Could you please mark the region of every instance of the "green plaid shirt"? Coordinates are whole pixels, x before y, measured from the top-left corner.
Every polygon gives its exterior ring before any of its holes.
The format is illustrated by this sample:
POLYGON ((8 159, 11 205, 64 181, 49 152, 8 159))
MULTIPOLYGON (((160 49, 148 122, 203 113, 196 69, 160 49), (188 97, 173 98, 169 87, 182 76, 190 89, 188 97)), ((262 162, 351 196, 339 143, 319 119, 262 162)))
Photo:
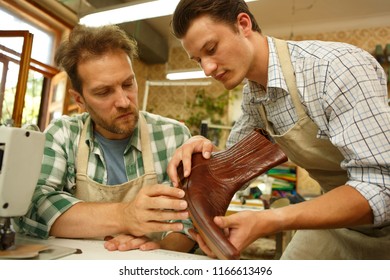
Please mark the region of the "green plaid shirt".
MULTIPOLYGON (((41 238, 48 238, 50 229, 57 218, 73 205, 81 201, 73 195, 73 188, 76 184, 76 169, 75 164, 79 141, 84 123, 88 116, 88 112, 71 117, 64 116, 50 124, 46 130, 46 140, 41 172, 28 212, 25 216, 14 218, 14 224, 17 231, 41 238)), ((151 149, 153 154, 155 170, 157 174, 158 183, 169 183, 169 178, 165 170, 175 150, 185 142, 191 136, 187 127, 177 121, 145 112, 139 112, 144 115, 150 132, 151 149)), ((102 151, 97 141, 93 136, 92 124, 87 131, 86 140, 90 150, 87 173, 90 178, 101 184, 107 184, 107 173, 102 151)), ((127 177, 129 181, 144 174, 139 130, 137 126, 125 150, 124 157, 127 177)), ((181 221, 184 225, 183 233, 188 235, 188 229, 192 227, 190 220, 181 221)))

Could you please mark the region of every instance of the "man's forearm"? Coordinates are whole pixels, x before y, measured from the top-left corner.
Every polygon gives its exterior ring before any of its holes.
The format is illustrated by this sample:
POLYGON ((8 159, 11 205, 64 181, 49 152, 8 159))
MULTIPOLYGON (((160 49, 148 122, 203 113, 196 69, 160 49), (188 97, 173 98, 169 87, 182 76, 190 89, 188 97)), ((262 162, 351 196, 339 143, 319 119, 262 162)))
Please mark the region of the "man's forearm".
POLYGON ((118 213, 119 213, 121 205, 120 203, 105 203, 81 202, 74 205, 65 212, 55 221, 50 230, 50 235, 52 236, 70 238, 84 238, 103 237, 109 235, 113 235, 121 233, 124 233, 125 230, 121 224, 118 213))
POLYGON ((298 229, 321 229, 330 228, 349 227, 366 224, 373 224, 373 216, 371 208, 367 200, 356 190, 349 186, 341 186, 321 196, 312 200, 296 204, 286 208, 275 209, 275 213, 283 217, 281 230, 298 229))

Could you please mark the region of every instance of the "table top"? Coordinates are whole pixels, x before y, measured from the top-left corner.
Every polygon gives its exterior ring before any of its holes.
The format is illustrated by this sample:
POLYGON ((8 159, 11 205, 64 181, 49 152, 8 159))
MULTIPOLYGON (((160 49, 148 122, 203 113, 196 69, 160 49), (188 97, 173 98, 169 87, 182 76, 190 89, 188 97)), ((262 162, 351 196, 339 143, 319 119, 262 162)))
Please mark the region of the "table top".
MULTIPOLYGON (((46 240, 29 237, 22 235, 17 235, 15 243, 16 248, 23 246, 40 245, 45 248, 35 256, 27 255, 23 258, 34 259, 38 259, 47 260, 51 259, 76 260, 125 260, 129 259, 140 260, 203 260, 210 259, 209 257, 202 255, 184 253, 160 249, 148 251, 133 250, 127 251, 109 251, 104 248, 104 240, 78 239, 74 239, 56 238, 52 237, 46 240)), ((11 258, 15 259, 18 257, 13 257, 11 258)))

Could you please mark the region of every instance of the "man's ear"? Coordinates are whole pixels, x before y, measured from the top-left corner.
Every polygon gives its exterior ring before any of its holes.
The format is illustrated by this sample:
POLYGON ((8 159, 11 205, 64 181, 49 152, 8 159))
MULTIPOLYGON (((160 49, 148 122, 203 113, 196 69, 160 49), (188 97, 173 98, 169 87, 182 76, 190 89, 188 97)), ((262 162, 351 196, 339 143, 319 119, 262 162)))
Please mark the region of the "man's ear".
POLYGON ((73 96, 74 100, 82 110, 85 110, 85 102, 83 96, 78 92, 72 89, 69 89, 69 94, 71 94, 73 96))
POLYGON ((239 13, 237 17, 237 22, 238 28, 242 31, 244 35, 248 35, 252 29, 252 23, 249 15, 245 13, 239 13))

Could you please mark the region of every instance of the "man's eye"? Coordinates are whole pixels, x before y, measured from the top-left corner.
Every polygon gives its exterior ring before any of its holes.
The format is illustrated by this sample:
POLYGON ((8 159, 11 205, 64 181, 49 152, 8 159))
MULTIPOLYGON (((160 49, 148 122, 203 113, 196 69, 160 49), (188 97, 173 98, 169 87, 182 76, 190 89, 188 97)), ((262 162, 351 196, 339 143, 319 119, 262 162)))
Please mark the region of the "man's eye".
POLYGON ((213 47, 209 49, 208 48, 208 52, 207 50, 208 54, 214 54, 215 53, 215 49, 217 48, 213 47))
POLYGON ((96 96, 105 96, 109 94, 111 92, 109 90, 106 90, 102 91, 96 92, 96 96))
POLYGON ((127 84, 123 84, 123 88, 131 88, 133 85, 133 83, 125 83, 127 84))
POLYGON ((194 61, 199 64, 201 64, 201 59, 199 58, 193 58, 193 62, 194 61))

